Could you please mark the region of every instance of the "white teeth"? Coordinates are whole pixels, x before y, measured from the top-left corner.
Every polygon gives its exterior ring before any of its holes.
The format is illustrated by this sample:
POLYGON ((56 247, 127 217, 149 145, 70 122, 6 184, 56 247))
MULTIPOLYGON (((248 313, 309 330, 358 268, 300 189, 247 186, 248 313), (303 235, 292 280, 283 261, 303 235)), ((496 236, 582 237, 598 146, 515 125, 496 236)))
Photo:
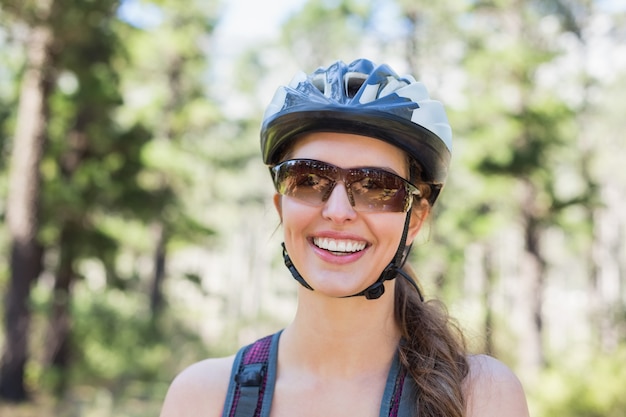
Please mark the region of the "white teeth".
POLYGON ((366 248, 366 243, 357 241, 349 240, 340 240, 325 238, 317 237, 313 239, 314 244, 320 248, 333 252, 354 253, 362 250, 366 248))

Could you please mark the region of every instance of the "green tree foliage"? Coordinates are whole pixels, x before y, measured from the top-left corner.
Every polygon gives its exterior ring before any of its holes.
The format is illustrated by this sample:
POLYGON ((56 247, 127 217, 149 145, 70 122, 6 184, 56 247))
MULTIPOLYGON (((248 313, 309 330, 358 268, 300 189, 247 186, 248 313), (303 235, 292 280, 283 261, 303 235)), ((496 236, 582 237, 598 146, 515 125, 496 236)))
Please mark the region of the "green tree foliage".
POLYGON ((154 263, 151 287, 151 305, 155 317, 162 311, 164 299, 162 292, 165 270, 171 242, 185 242, 198 241, 212 232, 209 228, 191 214, 185 194, 192 192, 195 182, 192 146, 196 141, 201 140, 221 116, 211 101, 207 99, 208 90, 202 82, 206 75, 211 32, 214 26, 217 10, 214 2, 201 2, 189 3, 184 6, 172 1, 162 1, 151 4, 160 21, 157 27, 137 32, 128 39, 127 45, 132 65, 126 73, 124 81, 124 93, 130 103, 129 108, 119 116, 127 122, 137 120, 152 127, 155 139, 143 152, 142 159, 147 168, 141 178, 143 184, 157 193, 172 192, 176 197, 163 202, 158 206, 160 215, 151 222, 154 244, 154 263))
MULTIPOLYGON (((142 147, 150 138, 150 134, 138 125, 126 130, 116 125, 112 117, 116 108, 121 104, 115 60, 122 46, 113 26, 117 1, 89 4, 67 2, 64 12, 53 20, 57 44, 52 65, 60 76, 50 100, 49 147, 43 163, 44 183, 44 222, 42 230, 44 245, 56 255, 52 300, 46 343, 48 350, 44 355, 50 366, 61 369, 60 375, 68 375, 63 370, 70 366, 75 349, 80 350, 80 343, 72 343, 71 334, 72 328, 71 305, 73 283, 80 278, 77 268, 81 259, 94 258, 107 265, 109 282, 119 285, 119 278, 112 264, 120 242, 118 237, 108 234, 101 225, 102 218, 110 214, 129 215, 142 220, 155 217, 167 194, 159 194, 143 189, 137 180, 142 168, 140 157, 142 147)), ((59 380, 59 393, 65 388, 65 381, 59 380)))
POLYGON ((626 408, 626 402, 621 388, 626 382, 626 373, 623 367, 615 365, 622 363, 626 358, 623 347, 607 356, 599 356, 592 359, 563 361, 558 368, 551 367, 543 371, 540 384, 535 387, 529 387, 529 392, 533 393, 533 405, 536 410, 536 415, 542 416, 563 415, 574 417, 617 417, 623 415, 626 408))
POLYGON ((310 70, 322 65, 331 59, 348 56, 342 59, 347 62, 358 57, 364 30, 372 21, 372 3, 356 0, 340 0, 334 1, 308 0, 298 14, 292 16, 285 24, 283 32, 283 41, 292 54, 302 67, 310 70))
MULTIPOLYGON (((559 51, 549 43, 539 24, 542 16, 532 2, 512 2, 506 4, 476 3, 466 16, 467 47, 464 64, 469 77, 467 94, 468 106, 463 111, 463 119, 458 125, 463 138, 467 143, 462 149, 463 163, 475 173, 461 184, 467 194, 462 216, 456 216, 466 223, 462 229, 471 231, 470 235, 489 240, 500 239, 503 228, 519 228, 521 264, 510 263, 520 283, 519 296, 527 300, 524 304, 526 328, 519 358, 526 367, 538 368, 545 359, 543 343, 543 309, 542 302, 545 283, 547 262, 545 250, 542 246, 547 228, 555 223, 558 212, 570 202, 559 201, 554 189, 559 176, 556 167, 573 161, 564 159, 572 155, 563 151, 571 146, 572 130, 572 110, 550 91, 538 85, 538 71, 557 56, 559 51)), ((496 250, 497 244, 487 244, 488 251, 496 250)), ((488 263, 484 266, 489 277, 492 266, 488 263)), ((452 211, 458 210, 451 204, 452 211)))
MULTIPOLYGON (((148 141, 163 128, 163 124, 149 126, 152 132, 137 119, 122 124, 116 120, 123 96, 119 80, 121 71, 131 63, 119 36, 132 34, 133 30, 118 20, 116 14, 118 3, 114 1, 93 3, 67 1, 55 3, 56 8, 48 22, 54 41, 50 60, 47 64, 52 75, 50 95, 46 102, 48 146, 41 165, 43 179, 40 239, 47 253, 48 267, 54 277, 47 314, 49 323, 44 351, 37 352, 57 377, 53 379, 57 392, 62 393, 70 381, 70 367, 81 365, 76 361, 86 347, 80 333, 73 337, 72 293, 80 278, 93 279, 80 267, 84 262, 96 260, 102 265, 107 285, 129 291, 141 290, 137 283, 118 269, 117 257, 129 249, 124 235, 113 225, 134 222, 145 225, 162 218, 176 224, 176 230, 186 234, 179 239, 189 239, 190 234, 211 232, 199 222, 185 215, 174 194, 180 190, 162 182, 155 185, 149 178, 165 176, 145 160, 148 141)), ((181 103, 200 99, 201 87, 191 91, 176 91, 175 108, 166 107, 161 120, 179 117, 181 103)), ((201 34, 207 27, 204 20, 185 7, 179 15, 179 26, 190 23, 186 16, 194 18, 201 34)), ((164 67, 165 77, 189 67, 184 60, 179 68, 164 67)), ((202 78, 197 73, 188 77, 183 73, 171 83, 202 78)), ((174 126, 181 134, 186 121, 181 119, 177 128, 174 121, 164 127, 174 126)), ((191 58, 197 62, 202 59, 198 51, 191 58)), ((110 320, 112 316, 102 316, 102 320, 110 320)), ((103 347, 112 348, 102 339, 103 347)))

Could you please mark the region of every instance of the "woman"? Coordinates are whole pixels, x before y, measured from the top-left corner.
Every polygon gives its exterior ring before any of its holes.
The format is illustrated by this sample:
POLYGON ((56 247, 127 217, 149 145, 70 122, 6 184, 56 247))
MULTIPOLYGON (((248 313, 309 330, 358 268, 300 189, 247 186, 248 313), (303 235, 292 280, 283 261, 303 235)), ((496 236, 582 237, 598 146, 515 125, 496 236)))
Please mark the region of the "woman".
POLYGON ((414 240, 444 184, 450 159, 451 133, 442 105, 430 99, 425 87, 411 77, 398 77, 387 65, 377 66, 367 60, 357 60, 348 65, 338 62, 307 75, 299 75, 287 86, 279 88, 265 115, 261 133, 261 148, 277 191, 273 199, 284 229, 283 253, 286 265, 299 283, 298 306, 294 320, 282 331, 241 350, 236 357, 205 360, 189 367, 176 378, 169 390, 160 416, 324 416, 517 417, 528 416, 525 396, 518 380, 507 367, 491 357, 467 354, 462 337, 436 302, 424 302, 412 272, 404 262, 414 240))

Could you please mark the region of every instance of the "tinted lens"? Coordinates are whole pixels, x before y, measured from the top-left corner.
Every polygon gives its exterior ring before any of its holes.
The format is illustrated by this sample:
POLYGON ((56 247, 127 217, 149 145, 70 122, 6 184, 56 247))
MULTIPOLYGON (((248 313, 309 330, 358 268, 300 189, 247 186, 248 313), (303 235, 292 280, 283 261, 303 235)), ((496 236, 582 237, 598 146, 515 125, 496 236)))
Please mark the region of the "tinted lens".
POLYGON ((400 212, 405 211, 410 203, 406 181, 400 177, 386 171, 379 169, 373 169, 363 168, 359 169, 350 170, 351 178, 349 181, 349 185, 355 204, 355 208, 361 211, 381 211, 400 212))
POLYGON ((334 179, 337 174, 330 165, 311 160, 290 160, 282 163, 273 168, 275 185, 277 190, 280 194, 296 198, 309 203, 316 204, 322 203, 330 194, 335 183, 334 179))
POLYGON ((382 169, 372 168, 363 168, 343 169, 319 161, 309 160, 288 160, 272 168, 275 186, 278 192, 283 195, 290 196, 311 204, 320 204, 328 199, 337 181, 343 181, 346 186, 352 204, 357 211, 373 211, 404 212, 409 208, 413 195, 418 195, 418 190, 406 180, 394 174, 382 169))

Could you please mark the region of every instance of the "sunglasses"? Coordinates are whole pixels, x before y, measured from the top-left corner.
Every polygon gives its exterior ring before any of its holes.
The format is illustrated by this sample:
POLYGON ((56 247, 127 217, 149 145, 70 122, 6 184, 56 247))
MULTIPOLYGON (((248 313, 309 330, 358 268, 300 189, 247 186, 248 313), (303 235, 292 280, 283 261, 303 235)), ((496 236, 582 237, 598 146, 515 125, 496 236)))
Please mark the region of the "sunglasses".
POLYGON ((350 202, 356 211, 363 212, 407 212, 411 204, 414 196, 420 196, 420 191, 412 184, 400 176, 379 168, 357 168, 343 169, 321 161, 305 159, 286 160, 270 169, 276 190, 281 195, 292 197, 313 205, 320 205, 327 201, 338 181, 342 181, 345 185, 350 202))

